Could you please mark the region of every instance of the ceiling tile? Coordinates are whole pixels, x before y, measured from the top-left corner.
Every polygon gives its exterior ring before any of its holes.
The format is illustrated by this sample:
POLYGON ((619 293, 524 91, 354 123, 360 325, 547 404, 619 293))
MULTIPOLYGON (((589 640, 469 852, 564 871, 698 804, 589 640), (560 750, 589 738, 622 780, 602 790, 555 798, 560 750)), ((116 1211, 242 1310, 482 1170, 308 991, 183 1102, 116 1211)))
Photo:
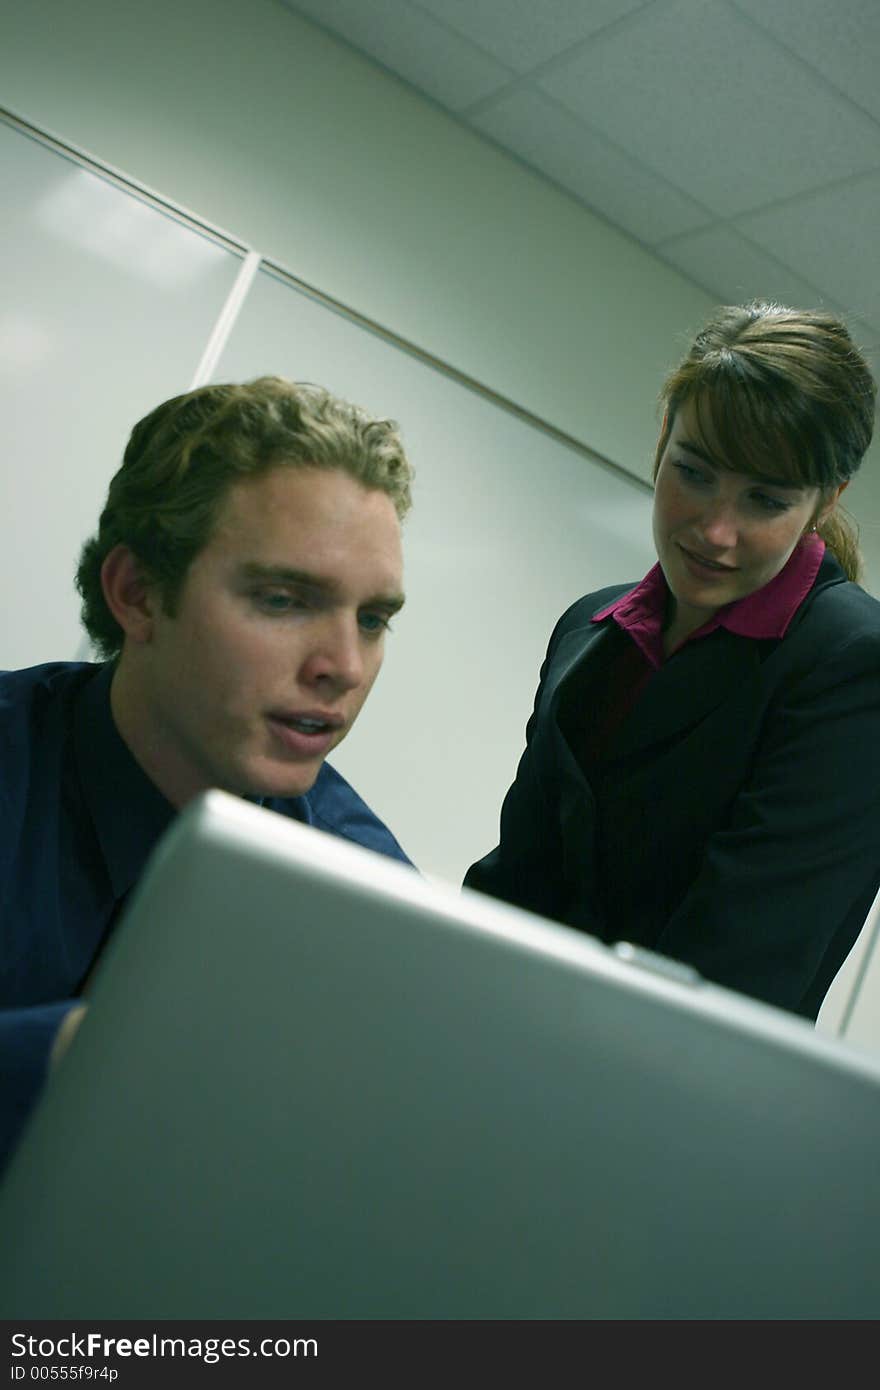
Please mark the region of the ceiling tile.
POLYGON ((731 227, 719 225, 700 232, 678 238, 658 248, 657 254, 701 285, 721 303, 742 303, 754 298, 768 299, 798 307, 830 307, 817 288, 731 227))
POLYGON ((562 107, 541 94, 521 87, 495 100, 470 122, 474 128, 488 135, 556 181, 593 209, 647 245, 706 224, 712 217, 706 210, 600 135, 590 130, 562 107))
POLYGON ((849 307, 876 338, 880 333, 880 267, 873 232, 880 214, 880 125, 868 112, 880 113, 880 0, 626 0, 335 0, 281 0, 402 77, 660 255, 721 300, 756 294, 849 307), (544 67, 533 79, 518 76, 536 63, 544 67))
POLYGON ((472 43, 404 0, 371 0, 368 6, 356 0, 282 0, 288 9, 315 21, 451 110, 457 111, 496 91, 511 80, 511 71, 472 43))
POLYGON ((880 258, 877 229, 880 224, 880 172, 820 191, 736 221, 744 233, 774 254, 799 268, 802 274, 855 315, 872 324, 880 323, 880 258))
POLYGON ((539 86, 656 172, 723 217, 742 212, 840 177, 880 166, 880 128, 817 78, 812 84, 804 65, 722 0, 677 0, 640 11, 628 24, 612 30, 538 80, 539 86))
POLYGON ((492 54, 501 62, 522 73, 547 60, 643 6, 647 0, 538 0, 413 0, 417 6, 442 20, 492 54))
POLYGON ((732 0, 737 8, 772 33, 793 52, 812 65, 825 77, 876 118, 880 118, 880 5, 877 0, 772 0, 732 0))

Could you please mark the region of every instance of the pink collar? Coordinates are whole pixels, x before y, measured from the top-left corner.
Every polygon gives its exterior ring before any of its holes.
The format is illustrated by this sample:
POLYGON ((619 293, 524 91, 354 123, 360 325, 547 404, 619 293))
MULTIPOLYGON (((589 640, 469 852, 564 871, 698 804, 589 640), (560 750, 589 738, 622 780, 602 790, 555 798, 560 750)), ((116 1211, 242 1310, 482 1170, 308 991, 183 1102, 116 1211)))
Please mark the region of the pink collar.
MULTIPOLYGON (((782 638, 801 603, 813 585, 825 551, 825 543, 816 535, 810 535, 798 544, 783 569, 764 587, 720 609, 686 640, 696 640, 722 627, 740 636, 763 639, 782 638)), ((629 633, 653 666, 658 667, 663 664, 662 631, 669 590, 658 562, 636 587, 594 615, 592 621, 597 622, 610 616, 623 629, 629 633)))

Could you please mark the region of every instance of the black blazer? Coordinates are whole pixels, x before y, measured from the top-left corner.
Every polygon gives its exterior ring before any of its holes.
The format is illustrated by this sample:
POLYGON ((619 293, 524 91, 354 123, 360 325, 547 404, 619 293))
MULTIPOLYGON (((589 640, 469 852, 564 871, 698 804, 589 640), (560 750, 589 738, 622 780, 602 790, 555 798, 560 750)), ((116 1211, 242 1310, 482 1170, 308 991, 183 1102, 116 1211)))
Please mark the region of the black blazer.
POLYGON ((517 776, 502 805, 500 845, 467 872, 465 884, 607 940, 626 940, 688 963, 710 980, 812 1018, 857 936, 880 883, 880 603, 846 579, 836 560, 826 553, 816 580, 781 641, 744 638, 720 629, 679 649, 663 664, 600 758, 589 761, 581 747, 591 714, 601 704, 604 671, 628 638, 610 618, 595 625, 590 617, 633 586, 616 586, 585 597, 566 611, 552 634, 517 776))

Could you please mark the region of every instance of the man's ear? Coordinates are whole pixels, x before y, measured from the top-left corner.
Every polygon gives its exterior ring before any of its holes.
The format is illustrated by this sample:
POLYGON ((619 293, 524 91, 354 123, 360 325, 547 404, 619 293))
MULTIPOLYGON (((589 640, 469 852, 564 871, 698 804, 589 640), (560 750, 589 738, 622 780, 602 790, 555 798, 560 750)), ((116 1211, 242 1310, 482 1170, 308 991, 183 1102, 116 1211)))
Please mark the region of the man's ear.
POLYGON ((152 636, 155 606, 158 601, 153 587, 149 582, 141 563, 129 547, 120 543, 107 554, 101 569, 101 579, 104 596, 112 614, 128 638, 139 644, 148 642, 152 636))

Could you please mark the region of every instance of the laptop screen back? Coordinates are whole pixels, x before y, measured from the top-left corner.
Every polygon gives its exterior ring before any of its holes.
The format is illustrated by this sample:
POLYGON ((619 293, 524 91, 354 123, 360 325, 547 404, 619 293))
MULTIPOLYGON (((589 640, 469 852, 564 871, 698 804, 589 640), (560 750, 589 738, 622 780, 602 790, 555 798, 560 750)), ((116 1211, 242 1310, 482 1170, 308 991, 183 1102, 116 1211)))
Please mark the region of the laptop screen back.
POLYGON ((621 952, 488 899, 428 883, 412 870, 214 791, 182 813, 155 853, 98 971, 86 1021, 41 1100, 0 1190, 0 1316, 40 1318, 761 1318, 876 1317, 880 1311, 876 1233, 880 1226, 880 1069, 875 1060, 789 1016, 717 988, 655 958, 621 952))

